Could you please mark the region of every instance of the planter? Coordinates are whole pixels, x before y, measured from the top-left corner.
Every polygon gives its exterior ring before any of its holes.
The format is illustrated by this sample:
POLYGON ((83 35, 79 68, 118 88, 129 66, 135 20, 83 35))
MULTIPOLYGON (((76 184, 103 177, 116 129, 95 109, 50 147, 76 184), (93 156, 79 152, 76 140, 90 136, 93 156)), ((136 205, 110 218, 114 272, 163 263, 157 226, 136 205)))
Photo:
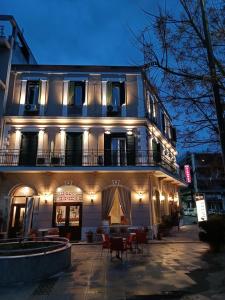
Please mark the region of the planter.
POLYGON ((88 243, 93 243, 93 232, 87 232, 86 234, 86 238, 88 243))

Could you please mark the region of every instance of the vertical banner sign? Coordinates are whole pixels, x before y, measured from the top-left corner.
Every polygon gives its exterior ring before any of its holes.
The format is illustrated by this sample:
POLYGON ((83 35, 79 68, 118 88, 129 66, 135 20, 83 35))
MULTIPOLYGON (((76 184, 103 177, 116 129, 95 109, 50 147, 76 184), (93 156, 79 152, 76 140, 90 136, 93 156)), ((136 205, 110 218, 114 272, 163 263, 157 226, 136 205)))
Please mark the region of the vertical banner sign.
POLYGON ((198 222, 207 221, 207 213, 206 208, 205 195, 202 193, 196 193, 195 198, 196 202, 197 214, 198 218, 198 222))
POLYGON ((191 183, 191 178, 190 165, 184 165, 184 169, 185 177, 187 183, 191 183))

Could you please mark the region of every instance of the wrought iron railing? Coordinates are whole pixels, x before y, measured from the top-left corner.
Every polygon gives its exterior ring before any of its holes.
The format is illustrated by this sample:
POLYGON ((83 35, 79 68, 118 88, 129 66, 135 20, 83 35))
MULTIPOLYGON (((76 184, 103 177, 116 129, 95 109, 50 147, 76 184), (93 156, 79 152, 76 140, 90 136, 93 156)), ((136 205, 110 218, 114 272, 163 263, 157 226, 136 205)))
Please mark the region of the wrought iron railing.
POLYGON ((150 166, 155 167, 157 166, 162 167, 173 173, 177 173, 178 171, 176 163, 171 159, 169 159, 165 156, 157 152, 145 150, 131 151, 133 152, 125 151, 112 151, 110 148, 105 150, 96 150, 84 151, 66 150, 44 151, 39 151, 36 153, 19 150, 0 150, 0 166, 32 166, 39 167, 43 166, 60 167, 110 167, 143 166, 150 166))

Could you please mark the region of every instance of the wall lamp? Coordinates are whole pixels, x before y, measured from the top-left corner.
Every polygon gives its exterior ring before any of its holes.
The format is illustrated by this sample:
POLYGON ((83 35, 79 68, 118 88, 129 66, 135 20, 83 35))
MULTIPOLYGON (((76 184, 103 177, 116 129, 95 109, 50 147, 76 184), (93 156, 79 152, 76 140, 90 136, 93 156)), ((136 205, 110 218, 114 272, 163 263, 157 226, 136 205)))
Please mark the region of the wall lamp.
POLYGON ((160 198, 161 201, 164 201, 165 200, 165 196, 163 195, 161 195, 160 198))
POLYGON ((139 204, 143 203, 142 202, 143 197, 143 193, 139 192, 138 194, 139 204))
POLYGON ((48 193, 44 193, 44 200, 45 204, 49 204, 47 203, 52 199, 52 195, 48 193))
POLYGON ((93 204, 95 199, 95 195, 94 192, 90 192, 89 196, 91 204, 92 203, 93 204))

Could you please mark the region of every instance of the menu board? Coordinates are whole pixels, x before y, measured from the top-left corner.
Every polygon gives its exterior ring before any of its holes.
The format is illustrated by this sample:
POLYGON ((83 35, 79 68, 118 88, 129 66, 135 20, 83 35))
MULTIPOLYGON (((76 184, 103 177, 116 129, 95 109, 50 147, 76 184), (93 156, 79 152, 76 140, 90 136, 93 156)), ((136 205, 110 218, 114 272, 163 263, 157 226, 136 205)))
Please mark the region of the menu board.
POLYGON ((207 212, 206 208, 205 195, 203 193, 199 193, 195 195, 196 205, 197 210, 198 222, 207 221, 207 212))
POLYGON ((57 206, 56 209, 56 225, 59 226, 65 226, 66 214, 66 206, 57 206))

